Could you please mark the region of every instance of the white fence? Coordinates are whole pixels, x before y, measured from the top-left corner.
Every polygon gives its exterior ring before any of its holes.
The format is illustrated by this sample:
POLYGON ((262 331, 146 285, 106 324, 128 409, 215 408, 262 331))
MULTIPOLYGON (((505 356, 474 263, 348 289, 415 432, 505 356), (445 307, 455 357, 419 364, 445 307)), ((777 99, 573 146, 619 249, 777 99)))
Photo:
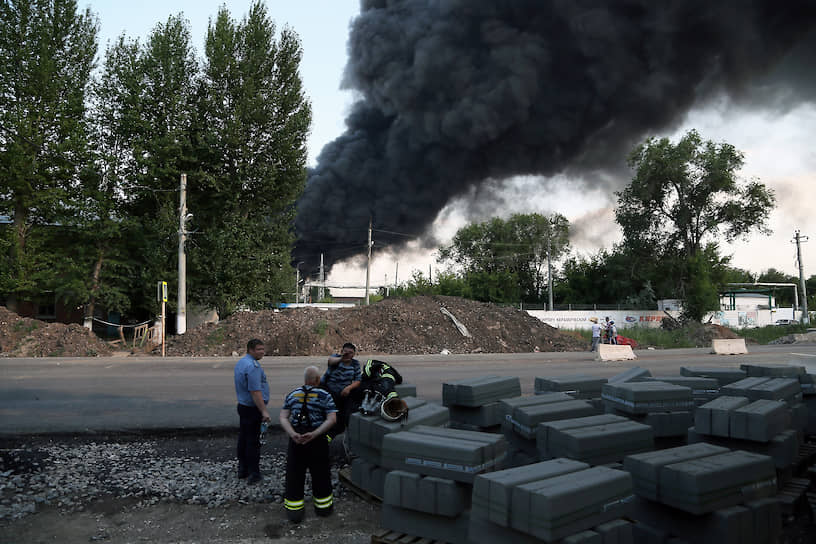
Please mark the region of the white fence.
MULTIPOLYGON (((663 318, 666 314, 658 310, 648 311, 627 310, 619 311, 611 310, 557 311, 535 310, 526 310, 529 314, 550 325, 557 328, 576 329, 590 329, 592 325, 590 318, 597 318, 599 323, 603 325, 606 317, 613 321, 619 330, 630 327, 659 327, 663 318)), ((779 308, 774 310, 756 310, 750 311, 734 310, 713 312, 705 317, 703 321, 733 328, 759 327, 772 324, 779 319, 798 319, 802 312, 795 312, 790 308, 779 308)), ((680 317, 679 312, 672 311, 668 314, 676 318, 680 317)))

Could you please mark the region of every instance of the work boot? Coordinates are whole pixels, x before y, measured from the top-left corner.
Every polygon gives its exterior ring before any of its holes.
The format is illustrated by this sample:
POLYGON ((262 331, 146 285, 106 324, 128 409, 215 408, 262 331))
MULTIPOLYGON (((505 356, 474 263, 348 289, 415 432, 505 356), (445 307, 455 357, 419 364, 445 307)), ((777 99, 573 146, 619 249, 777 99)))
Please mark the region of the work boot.
POLYGON ((305 509, 302 508, 298 510, 292 510, 286 509, 287 517, 290 522, 296 524, 302 522, 304 518, 305 513, 305 509))
POLYGON ((326 517, 330 516, 333 512, 333 505, 332 505, 327 508, 319 508, 315 507, 314 509, 315 513, 318 517, 326 517))

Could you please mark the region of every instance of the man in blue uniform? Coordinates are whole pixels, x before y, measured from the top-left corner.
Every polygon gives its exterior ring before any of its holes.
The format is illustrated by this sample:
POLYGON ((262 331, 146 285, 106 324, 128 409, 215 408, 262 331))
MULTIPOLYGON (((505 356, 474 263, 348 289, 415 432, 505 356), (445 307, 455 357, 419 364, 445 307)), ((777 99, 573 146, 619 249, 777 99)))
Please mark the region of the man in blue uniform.
POLYGON ((317 367, 311 366, 305 369, 304 384, 287 395, 280 413, 280 424, 290 438, 288 443, 284 503, 288 519, 297 524, 304 518, 304 492, 306 469, 311 473, 313 503, 317 516, 329 516, 333 509, 333 501, 330 466, 329 443, 326 433, 336 422, 337 411, 331 395, 320 387, 320 372, 317 367))
POLYGON ((262 480, 259 466, 260 456, 260 431, 262 422, 270 422, 270 416, 266 406, 269 400, 269 388, 265 372, 259 362, 265 354, 265 348, 263 342, 257 339, 252 339, 247 344, 247 354, 236 363, 234 371, 234 380, 238 404, 237 409, 239 415, 240 425, 239 436, 237 446, 238 468, 238 478, 247 478, 247 483, 251 485, 262 480))
POLYGON ((343 432, 348 424, 350 414, 360 401, 361 367, 360 362, 355 358, 356 348, 353 343, 345 343, 342 348, 341 353, 332 355, 328 359, 328 367, 319 384, 330 393, 338 410, 337 424, 329 432, 329 436, 333 437, 343 432))

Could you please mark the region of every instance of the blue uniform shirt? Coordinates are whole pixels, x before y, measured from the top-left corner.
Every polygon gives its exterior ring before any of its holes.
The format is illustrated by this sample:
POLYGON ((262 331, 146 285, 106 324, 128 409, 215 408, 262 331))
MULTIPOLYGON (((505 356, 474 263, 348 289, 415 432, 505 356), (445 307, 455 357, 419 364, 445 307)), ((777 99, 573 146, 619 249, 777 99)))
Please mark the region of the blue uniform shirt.
MULTIPOLYGON (((338 395, 346 387, 355 381, 361 381, 362 376, 360 363, 357 359, 353 359, 347 363, 342 361, 333 366, 328 367, 321 380, 321 387, 326 388, 331 394, 338 395)), ((333 357, 339 357, 339 354, 333 354, 333 357)))
POLYGON ((302 386, 287 394, 283 408, 285 410, 290 410, 289 420, 293 425, 297 422, 305 403, 308 403, 308 413, 311 431, 317 428, 327 419, 328 414, 334 412, 338 411, 331 395, 326 391, 317 387, 302 386))
POLYGON ((253 358, 250 354, 247 354, 236 363, 234 371, 234 377, 237 399, 239 404, 247 406, 256 406, 250 393, 252 391, 261 391, 265 405, 269 399, 269 388, 265 373, 259 362, 253 358))

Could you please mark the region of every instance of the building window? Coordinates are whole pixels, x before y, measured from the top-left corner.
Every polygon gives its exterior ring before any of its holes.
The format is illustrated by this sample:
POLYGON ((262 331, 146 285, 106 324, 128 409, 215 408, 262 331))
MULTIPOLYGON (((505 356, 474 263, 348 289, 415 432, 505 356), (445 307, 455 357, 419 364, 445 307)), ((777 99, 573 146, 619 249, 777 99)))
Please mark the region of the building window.
POLYGON ((44 299, 38 302, 37 307, 37 312, 35 317, 38 319, 56 319, 56 295, 51 299, 44 299))

